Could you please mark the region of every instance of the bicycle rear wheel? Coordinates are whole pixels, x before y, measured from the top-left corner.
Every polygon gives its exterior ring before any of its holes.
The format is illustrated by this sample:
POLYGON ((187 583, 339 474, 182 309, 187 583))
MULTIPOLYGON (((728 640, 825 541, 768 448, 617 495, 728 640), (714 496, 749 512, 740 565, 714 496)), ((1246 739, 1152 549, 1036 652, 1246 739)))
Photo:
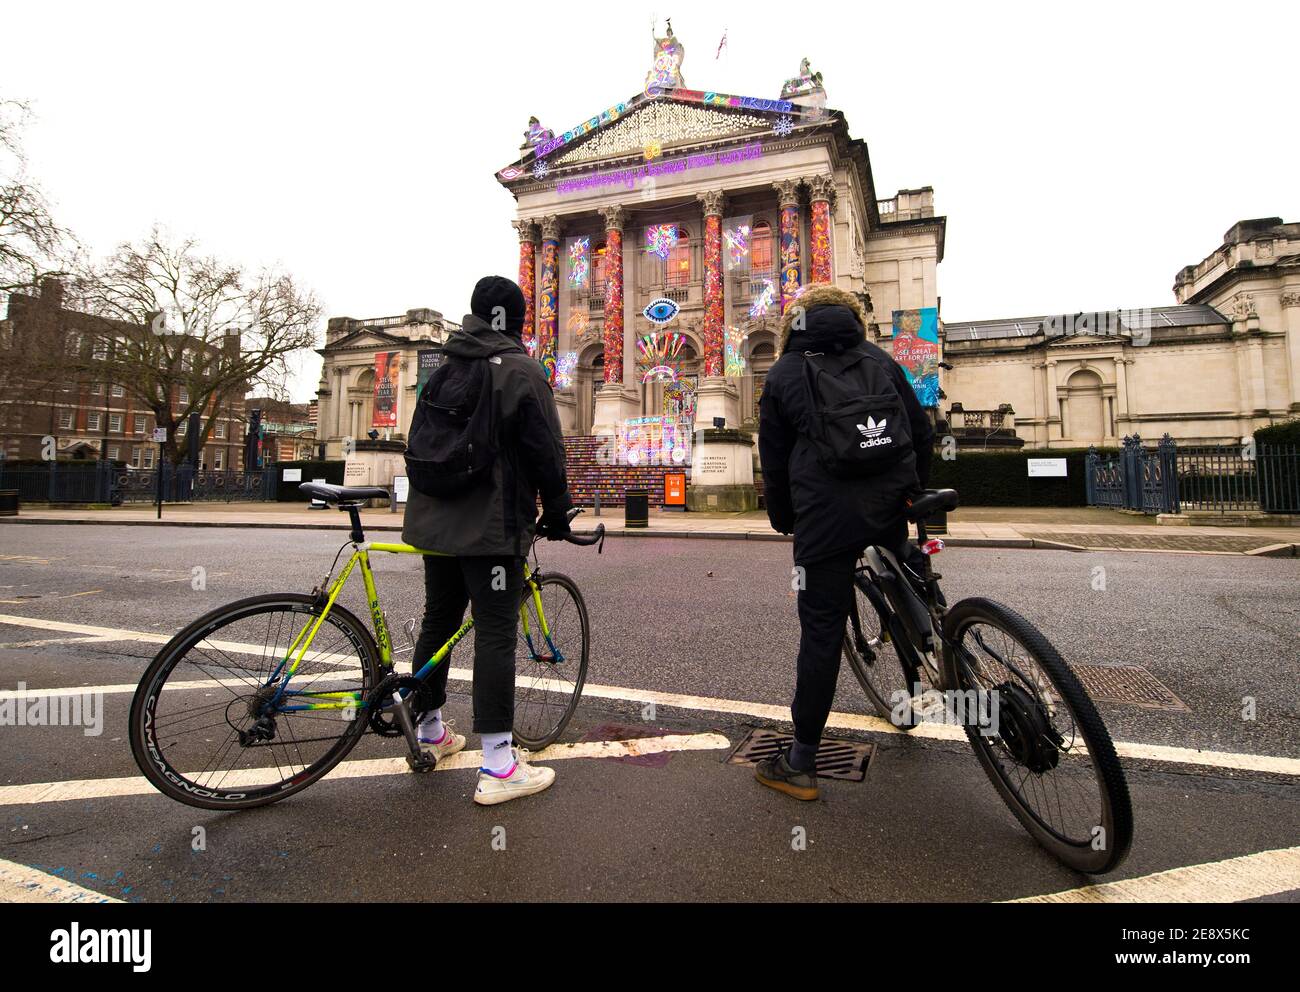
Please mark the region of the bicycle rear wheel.
POLYGON ((1126 781, 1110 737, 1095 707, 1078 680, 1045 636, 1016 612, 996 602, 978 598, 961 601, 947 613, 944 626, 944 666, 948 685, 967 695, 964 704, 992 717, 986 733, 971 720, 964 721, 967 735, 988 776, 1010 809, 1032 836, 1065 865, 1095 875, 1113 870, 1124 859, 1131 845, 1133 829, 1131 804, 1126 781))
POLYGON ((907 663, 897 651, 892 634, 883 631, 879 616, 863 584, 867 580, 855 579, 854 606, 845 633, 843 652, 856 678, 880 715, 900 730, 912 730, 919 722, 911 702, 922 689, 916 667, 907 663))
POLYGON ((586 605, 575 582, 560 573, 545 573, 538 583, 546 627, 542 627, 530 584, 525 586, 516 663, 516 690, 513 734, 516 744, 539 751, 559 738, 575 711, 584 686, 588 666, 590 631, 586 605))
POLYGON ((330 609, 283 695, 276 696, 287 668, 286 654, 300 632, 321 615, 313 596, 272 593, 221 606, 188 626, 163 647, 145 672, 131 705, 129 735, 134 758, 148 780, 169 798, 204 809, 242 809, 270 804, 302 790, 330 771, 358 741, 368 722, 364 702, 381 677, 378 652, 370 633, 357 618, 337 604, 330 609))

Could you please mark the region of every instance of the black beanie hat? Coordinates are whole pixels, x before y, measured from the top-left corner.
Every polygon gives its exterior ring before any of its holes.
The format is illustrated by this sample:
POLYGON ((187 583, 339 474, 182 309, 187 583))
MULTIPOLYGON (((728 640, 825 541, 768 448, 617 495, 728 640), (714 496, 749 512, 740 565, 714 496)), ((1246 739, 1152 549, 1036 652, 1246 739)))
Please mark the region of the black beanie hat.
MULTIPOLYGON (((492 324, 498 315, 497 307, 504 316, 506 332, 517 337, 522 333, 526 310, 524 296, 519 286, 513 280, 498 276, 488 276, 479 280, 473 291, 470 308, 472 314, 492 324)), ((503 329, 496 322, 495 329, 503 329)))

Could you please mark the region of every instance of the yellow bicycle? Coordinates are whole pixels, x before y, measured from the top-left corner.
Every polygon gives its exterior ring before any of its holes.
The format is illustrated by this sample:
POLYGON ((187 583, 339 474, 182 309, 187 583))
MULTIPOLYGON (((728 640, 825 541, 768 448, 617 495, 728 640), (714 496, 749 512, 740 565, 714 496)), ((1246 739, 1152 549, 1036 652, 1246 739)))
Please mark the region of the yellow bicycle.
MULTIPOLYGON (((410 768, 423 773, 435 766, 419 749, 414 726, 429 707, 427 679, 475 625, 470 617, 434 655, 407 675, 394 671, 393 647, 370 563, 371 552, 420 555, 437 554, 404 544, 366 542, 358 511, 367 500, 390 497, 386 489, 305 483, 301 489, 349 514, 352 530, 322 582, 309 594, 281 593, 250 597, 222 606, 191 623, 164 646, 145 672, 131 704, 129 736, 135 760, 149 781, 167 796, 189 805, 210 809, 239 809, 267 805, 307 788, 337 765, 369 730, 383 737, 405 737, 410 768), (348 578, 359 567, 375 632, 336 601, 348 578), (332 577, 340 556, 351 546, 351 557, 336 578, 332 577)), ((516 664, 515 741, 537 751, 558 739, 576 709, 586 677, 591 629, 583 597, 572 578, 539 568, 535 539, 526 567, 516 664)), ((570 544, 603 546, 603 523, 591 535, 569 535, 570 544)))

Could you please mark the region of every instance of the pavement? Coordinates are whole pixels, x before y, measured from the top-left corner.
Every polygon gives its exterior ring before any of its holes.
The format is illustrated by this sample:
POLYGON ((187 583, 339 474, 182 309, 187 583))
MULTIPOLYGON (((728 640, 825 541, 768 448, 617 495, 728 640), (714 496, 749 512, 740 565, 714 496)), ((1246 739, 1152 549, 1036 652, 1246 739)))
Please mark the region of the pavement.
MULTIPOLYGON (((949 515, 945 540, 954 547, 1122 550, 1157 552, 1244 554, 1293 557, 1300 553, 1300 527, 1220 527, 1172 528, 1154 524, 1150 517, 1104 508, 962 508, 949 515)), ((154 526, 304 529, 339 529, 347 522, 337 509, 310 510, 301 504, 257 503, 209 503, 165 505, 160 520, 153 505, 95 509, 22 509, 19 516, 0 518, 0 524, 49 523, 154 526)), ((764 512, 717 513, 681 512, 652 509, 647 528, 626 528, 621 507, 606 507, 598 517, 589 508, 573 525, 580 532, 604 523, 609 534, 623 536, 789 541, 771 530, 764 512)), ((401 530, 401 515, 384 508, 363 510, 362 519, 366 532, 385 533, 401 530)))
MULTIPOLYGON (((0 900, 187 902, 325 900, 1000 901, 1300 901, 1300 662, 1300 563, 1217 554, 1184 555, 1173 574, 1167 557, 1141 553, 957 547, 938 559, 949 601, 980 594, 1011 604, 1043 630, 1077 672, 1153 679, 1168 694, 1158 703, 1123 689, 1094 696, 1122 758, 1137 820, 1134 847, 1119 871, 1095 880, 1067 871, 1037 846, 1003 806, 957 728, 937 723, 903 736, 881 721, 845 667, 827 734, 871 746, 864 781, 825 781, 819 802, 800 804, 757 786, 749 768, 726 760, 754 727, 786 730, 797 638, 789 547, 775 542, 646 538, 608 542, 603 555, 565 544, 541 546, 542 566, 570 574, 583 588, 592 620, 591 667, 583 700, 561 743, 536 758, 557 768, 557 785, 538 797, 485 810, 472 805, 474 754, 423 777, 403 771, 398 743, 367 736, 332 777, 273 807, 242 813, 211 813, 172 803, 143 783, 124 737, 135 682, 162 643, 192 618, 233 599, 317 583, 345 535, 320 529, 264 531, 242 538, 228 530, 32 525, 0 531, 0 701, 63 692, 100 700, 99 727, 0 724, 0 900)), ((404 556, 377 556, 374 567, 391 629, 422 610, 421 570, 404 556)), ((448 715, 468 730, 472 634, 454 652, 448 715)), ((361 617, 367 613, 355 578, 340 601, 361 617)))

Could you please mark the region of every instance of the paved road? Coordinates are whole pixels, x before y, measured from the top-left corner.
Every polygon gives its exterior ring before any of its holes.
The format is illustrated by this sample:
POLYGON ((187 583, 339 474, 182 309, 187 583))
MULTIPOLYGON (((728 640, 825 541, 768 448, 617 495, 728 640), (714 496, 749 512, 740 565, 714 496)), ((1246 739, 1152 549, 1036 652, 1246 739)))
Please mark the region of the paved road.
MULTIPOLYGON (((834 732, 876 745, 865 783, 830 782, 816 804, 798 804, 755 786, 747 769, 722 763, 733 744, 788 704, 796 639, 788 546, 747 541, 611 539, 602 555, 565 545, 543 547, 543 562, 580 580, 595 622, 590 694, 565 739, 599 741, 667 736, 694 746, 635 758, 557 760, 558 785, 541 798, 486 811, 469 804, 472 771, 451 769, 423 777, 395 773, 327 781, 271 809, 240 814, 205 813, 147 794, 103 797, 94 783, 56 801, 36 801, 10 787, 69 780, 102 780, 138 775, 123 738, 129 693, 106 693, 103 735, 85 737, 78 728, 0 726, 0 858, 117 898, 149 900, 506 898, 525 899, 1008 899, 1076 889, 1087 882, 1043 855, 1005 810, 963 743, 880 733, 864 717, 871 712, 848 672, 842 677, 834 732), (644 709, 655 692, 685 694, 682 705, 644 709), (196 827, 206 831, 206 851, 191 849, 196 827), (797 828, 807 834, 806 850, 791 850, 797 828)), ((1300 756, 1297 698, 1300 562, 1210 556, 953 549, 940 560, 950 601, 976 593, 1008 602, 1037 622, 1074 665, 1142 665, 1183 704, 1175 710, 1101 703, 1114 738, 1132 745, 1126 764, 1138 819, 1134 853, 1110 881, 1255 855, 1276 876, 1269 853, 1300 845, 1295 759, 1300 756), (1196 749, 1245 755, 1241 760, 1196 756, 1196 749), (1244 698, 1253 701, 1254 719, 1243 719, 1244 698)), ((22 621, 0 624, 0 689, 132 685, 157 647, 148 640, 223 602, 261 592, 312 587, 343 539, 324 532, 33 526, 0 530, 0 615, 22 621), (112 640, 47 628, 49 621, 112 629, 112 640)), ((420 610, 419 568, 407 558, 376 561, 390 625, 420 610)), ((389 742, 367 739, 351 756, 360 760, 399 754, 389 742)), ((454 681, 450 715, 469 725, 467 684, 454 681)), ((348 601, 361 615, 358 581, 348 601)), ((1295 899, 1300 881, 1274 898, 1295 899)), ((1213 889, 1216 869, 1197 869, 1213 889)))

